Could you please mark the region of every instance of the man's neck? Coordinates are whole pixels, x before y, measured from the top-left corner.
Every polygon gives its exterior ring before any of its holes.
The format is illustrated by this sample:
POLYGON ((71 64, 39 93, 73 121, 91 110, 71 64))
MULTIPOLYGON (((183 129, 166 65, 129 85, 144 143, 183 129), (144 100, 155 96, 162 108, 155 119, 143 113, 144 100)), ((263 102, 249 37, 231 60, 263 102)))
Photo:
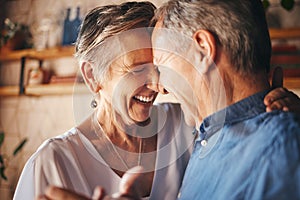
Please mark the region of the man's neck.
MULTIPOLYGON (((210 87, 219 88, 216 90, 216 94, 211 93, 207 95, 207 97, 199 101, 199 110, 198 108, 200 114, 198 118, 195 123, 196 127, 199 127, 203 119, 233 104, 259 92, 270 89, 270 84, 269 84, 267 75, 263 73, 252 75, 254 76, 242 76, 238 74, 231 73, 229 74, 221 73, 222 81, 224 86, 223 89, 219 87, 210 86, 210 87)), ((216 81, 210 83, 219 85, 222 84, 216 81)), ((203 93, 198 95, 200 100, 203 94, 203 93)))
POLYGON ((225 85, 230 85, 230 87, 225 87, 227 100, 226 101, 227 106, 231 105, 239 101, 257 93, 266 90, 270 89, 270 85, 268 79, 266 75, 262 73, 254 75, 256 77, 255 78, 248 76, 232 76, 231 75, 230 80, 225 80, 225 85))

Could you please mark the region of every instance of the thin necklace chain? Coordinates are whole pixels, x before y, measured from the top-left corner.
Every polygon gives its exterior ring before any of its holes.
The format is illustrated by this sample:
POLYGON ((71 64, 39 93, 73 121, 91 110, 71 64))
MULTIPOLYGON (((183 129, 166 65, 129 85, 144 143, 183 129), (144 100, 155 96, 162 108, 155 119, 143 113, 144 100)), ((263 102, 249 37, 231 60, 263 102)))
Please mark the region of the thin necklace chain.
MULTIPOLYGON (((111 140, 105 132, 101 125, 98 121, 96 117, 96 113, 94 119, 94 124, 98 124, 97 125, 101 131, 102 133, 105 137, 112 147, 115 153, 118 157, 119 159, 125 167, 127 171, 128 170, 130 169, 126 162, 124 160, 121 156, 117 150, 115 146, 111 140)), ((137 164, 139 167, 141 164, 141 158, 143 142, 142 138, 140 138, 139 145, 138 161, 137 164)), ((100 138, 99 134, 98 133, 96 129, 95 132, 98 138, 100 138)))

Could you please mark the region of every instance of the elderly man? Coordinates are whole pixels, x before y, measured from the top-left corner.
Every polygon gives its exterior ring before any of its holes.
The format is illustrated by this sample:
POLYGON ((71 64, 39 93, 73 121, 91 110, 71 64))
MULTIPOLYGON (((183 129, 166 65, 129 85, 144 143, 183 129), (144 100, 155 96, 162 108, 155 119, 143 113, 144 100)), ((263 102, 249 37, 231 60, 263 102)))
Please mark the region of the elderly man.
POLYGON ((198 130, 193 152, 189 162, 179 194, 179 199, 300 199, 300 117, 290 112, 277 111, 266 113, 263 99, 270 89, 267 73, 270 67, 271 44, 263 6, 260 0, 247 1, 243 0, 174 0, 168 2, 157 11, 157 21, 153 35, 154 61, 160 72, 160 83, 179 100, 187 122, 198 130))
MULTIPOLYGON (((267 113, 263 100, 265 96, 270 90, 267 73, 270 67, 271 45, 263 8, 260 0, 247 1, 243 0, 172 0, 163 5, 157 13, 157 21, 153 34, 154 61, 160 72, 160 82, 169 92, 174 94, 180 103, 187 123, 196 127, 195 133, 197 137, 195 141, 194 150, 187 168, 178 199, 300 199, 300 175, 300 124, 299 116, 289 112, 275 111, 267 113)), ((121 190, 121 196, 138 197, 138 182, 141 178, 134 175, 121 190)), ((48 194, 53 195, 61 192, 67 195, 74 195, 53 187, 48 194)))
POLYGON ((159 67, 160 72, 160 81, 168 91, 176 93, 185 115, 186 121, 198 128, 198 136, 194 145, 194 150, 187 167, 179 196, 179 199, 300 199, 300 118, 292 113, 280 111, 265 113, 265 107, 262 102, 263 98, 270 89, 267 73, 270 66, 271 44, 263 7, 260 0, 247 1, 243 0, 174 0, 167 3, 159 9, 156 27, 153 35, 154 47, 154 60, 159 67), (166 75, 171 73, 178 74, 187 82, 178 93, 178 86, 166 75), (169 43, 166 36, 180 34, 177 32, 183 33, 188 39, 180 36, 175 40, 177 44, 169 43), (168 28, 167 33, 159 28, 168 28))

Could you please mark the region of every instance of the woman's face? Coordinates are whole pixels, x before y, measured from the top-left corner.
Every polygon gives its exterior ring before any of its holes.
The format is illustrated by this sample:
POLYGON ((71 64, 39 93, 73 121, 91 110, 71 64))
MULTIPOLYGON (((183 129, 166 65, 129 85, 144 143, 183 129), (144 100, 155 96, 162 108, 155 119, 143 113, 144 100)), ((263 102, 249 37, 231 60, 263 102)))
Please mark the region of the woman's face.
POLYGON ((110 78, 103 86, 102 90, 108 94, 111 98, 113 108, 123 119, 126 123, 130 120, 136 122, 142 122, 148 119, 154 101, 157 95, 157 91, 155 90, 158 80, 158 74, 157 70, 153 64, 153 58, 149 33, 145 31, 132 32, 121 42, 123 46, 129 43, 126 40, 130 39, 130 43, 134 44, 135 48, 130 49, 122 55, 115 59, 110 68, 110 78))

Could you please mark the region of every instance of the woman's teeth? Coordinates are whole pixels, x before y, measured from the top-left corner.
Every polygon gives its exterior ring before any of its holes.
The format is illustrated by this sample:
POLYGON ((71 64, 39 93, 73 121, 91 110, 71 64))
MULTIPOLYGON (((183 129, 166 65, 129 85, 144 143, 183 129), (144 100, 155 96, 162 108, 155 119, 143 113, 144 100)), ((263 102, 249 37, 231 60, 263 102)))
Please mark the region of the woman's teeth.
POLYGON ((134 98, 142 102, 147 103, 151 102, 153 100, 154 96, 153 95, 149 97, 144 96, 140 96, 136 95, 135 97, 134 95, 134 98))

